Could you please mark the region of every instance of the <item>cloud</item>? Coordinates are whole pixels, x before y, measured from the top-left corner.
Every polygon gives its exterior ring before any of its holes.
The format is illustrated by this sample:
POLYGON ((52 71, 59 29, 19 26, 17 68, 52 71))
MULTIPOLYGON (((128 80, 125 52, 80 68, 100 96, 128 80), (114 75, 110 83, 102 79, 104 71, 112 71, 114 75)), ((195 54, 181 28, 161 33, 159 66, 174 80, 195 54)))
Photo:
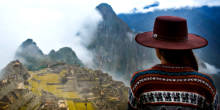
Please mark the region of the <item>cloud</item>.
POLYGON ((144 9, 149 9, 153 7, 158 7, 159 6, 159 2, 155 2, 155 3, 145 6, 144 9))
POLYGON ((101 0, 104 2, 111 4, 111 5, 116 12, 117 13, 125 13, 142 12, 146 12, 153 11, 157 9, 168 9, 173 8, 178 9, 176 8, 193 7, 210 6, 220 6, 220 0, 101 0), (156 4, 156 7, 146 8, 145 7, 156 3, 160 4, 157 6, 156 4), (120 4, 124 4, 123 6, 120 4))
POLYGON ((143 12, 152 11, 156 9, 168 9, 172 8, 176 9, 181 8, 187 8, 185 7, 191 8, 195 7, 208 6, 220 6, 220 1, 218 0, 183 0, 179 1, 173 0, 154 0, 157 1, 161 4, 157 7, 155 7, 148 10, 142 9, 144 10, 140 10, 143 12))
POLYGON ((48 53, 52 49, 58 50, 59 48, 67 46, 73 48, 79 58, 84 62, 88 62, 91 58, 88 58, 88 52, 84 47, 87 43, 91 41, 94 30, 95 31, 99 21, 102 19, 99 13, 95 10, 96 4, 87 0, 82 1, 68 0, 18 0, 20 1, 14 0, 3 1, 1 0, 0 3, 0 33, 1 37, 0 44, 0 55, 1 53, 0 62, 0 69, 7 65, 7 63, 13 60, 14 54, 19 45, 28 38, 32 38, 36 42, 40 49, 42 49, 44 53, 48 53), (78 31, 82 32, 80 36, 75 35, 78 31))
POLYGON ((219 74, 220 73, 220 69, 215 67, 215 66, 210 64, 206 62, 203 62, 203 66, 200 65, 199 70, 201 72, 202 72, 210 74, 219 74))
POLYGON ((85 46, 91 41, 93 32, 96 27, 98 21, 102 20, 101 19, 100 15, 95 11, 95 7, 99 4, 103 2, 110 4, 117 13, 145 12, 150 11, 157 9, 181 8, 184 7, 197 7, 206 5, 207 6, 220 6, 220 0, 183 0, 179 1, 173 0, 79 0, 15 0, 0 0, 0 33, 1 37, 0 44, 0 55, 1 53, 0 62, 1 60, 0 67, 1 68, 14 58, 14 53, 20 44, 28 38, 32 38, 38 45, 42 49, 44 53, 48 53, 52 49, 58 50, 60 48, 66 46, 72 47, 80 59, 87 59, 83 62, 88 62, 92 59, 85 56, 85 55, 91 54, 86 50, 85 46), (81 36, 76 36, 79 31, 81 36), (151 4, 151 7, 147 8, 145 7, 151 4), (159 4, 158 6, 155 6, 155 2, 159 4))

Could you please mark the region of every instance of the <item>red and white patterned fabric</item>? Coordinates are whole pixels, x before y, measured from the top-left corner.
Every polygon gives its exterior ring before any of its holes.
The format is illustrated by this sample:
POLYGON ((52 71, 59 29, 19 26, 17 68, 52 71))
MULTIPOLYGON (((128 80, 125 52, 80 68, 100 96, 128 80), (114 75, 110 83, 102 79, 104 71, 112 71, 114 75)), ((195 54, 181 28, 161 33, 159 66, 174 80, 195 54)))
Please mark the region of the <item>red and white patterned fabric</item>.
POLYGON ((196 71, 190 67, 179 66, 175 65, 165 65, 159 64, 149 69, 136 72, 133 75, 130 82, 129 101, 129 107, 135 109, 139 108, 139 106, 159 106, 163 105, 168 106, 175 106, 188 107, 197 109, 217 110, 217 97, 216 88, 212 79, 208 74, 202 73, 196 71))

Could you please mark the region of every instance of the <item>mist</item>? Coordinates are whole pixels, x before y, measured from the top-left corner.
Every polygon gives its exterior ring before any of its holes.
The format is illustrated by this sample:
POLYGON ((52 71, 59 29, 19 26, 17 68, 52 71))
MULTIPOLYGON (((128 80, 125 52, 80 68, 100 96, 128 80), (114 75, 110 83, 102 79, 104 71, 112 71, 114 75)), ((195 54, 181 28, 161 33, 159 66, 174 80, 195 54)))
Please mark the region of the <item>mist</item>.
POLYGON ((200 65, 199 70, 200 72, 203 72, 203 73, 208 73, 208 74, 217 74, 220 73, 220 69, 215 67, 214 65, 212 65, 206 62, 204 62, 204 66, 202 66, 200 65), (205 67, 204 67, 205 66, 205 67))
POLYGON ((0 55, 1 53, 0 62, 0 70, 9 63, 9 62, 13 60, 14 56, 16 50, 22 42, 29 38, 33 39, 44 53, 45 54, 49 53, 52 49, 57 50, 63 47, 71 47, 82 61, 84 63, 91 63, 92 56, 87 57, 90 52, 84 47, 93 39, 93 34, 96 30, 97 25, 102 19, 101 15, 95 10, 95 4, 91 5, 88 0, 88 3, 80 2, 69 1, 51 0, 45 2, 42 0, 35 1, 21 0, 17 1, 11 0, 13 1, 1 1, 0 4, 0 33, 1 37, 0 44, 0 55))
MULTIPOLYGON (((121 7, 118 1, 114 0, 110 1, 106 0, 102 1, 96 0, 92 2, 88 0, 82 1, 73 1, 69 0, 65 1, 57 0, 46 0, 48 1, 40 0, 18 0, 20 1, 12 0, 7 1, 0 1, 0 33, 1 37, 0 44, 0 55, 1 53, 0 62, 0 69, 1 69, 14 59, 14 55, 16 50, 20 44, 24 41, 29 38, 33 39, 44 53, 45 54, 49 53, 52 49, 57 50, 63 47, 71 47, 75 52, 79 58, 84 64, 88 65, 92 65, 93 54, 86 48, 93 39, 98 24, 102 19, 101 15, 94 9, 99 3, 104 2, 109 3, 117 13, 126 13, 131 12, 132 8, 138 7, 142 8, 147 5, 150 5, 155 2, 155 0, 151 0, 145 3, 142 1, 135 2, 131 1, 120 1, 120 3, 129 3, 125 7, 121 7)), ((179 8, 188 6, 189 7, 195 7, 207 5, 210 6, 216 6, 220 5, 219 1, 210 2, 207 0, 203 2, 199 2, 195 0, 190 0, 192 4, 190 6, 188 3, 171 5, 173 4, 166 4, 171 2, 171 0, 164 4, 162 0, 158 0, 159 5, 158 7, 154 7, 151 9, 158 9, 179 8)), ((212 71, 212 73, 216 73, 220 71, 212 65, 206 63, 210 69, 206 72, 212 71)), ((145 10, 138 10, 143 12, 145 10)))

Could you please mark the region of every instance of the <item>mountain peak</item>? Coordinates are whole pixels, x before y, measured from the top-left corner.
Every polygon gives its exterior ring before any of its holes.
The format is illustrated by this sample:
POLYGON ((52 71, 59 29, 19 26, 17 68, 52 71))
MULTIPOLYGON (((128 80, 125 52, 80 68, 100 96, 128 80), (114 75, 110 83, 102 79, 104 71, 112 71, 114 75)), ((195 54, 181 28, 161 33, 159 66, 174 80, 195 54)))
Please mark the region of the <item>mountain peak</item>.
POLYGON ((14 75, 16 75, 16 77, 19 77, 19 80, 25 79, 26 80, 29 76, 28 72, 27 71, 27 70, 19 60, 17 60, 10 62, 3 70, 3 74, 2 72, 3 76, 3 79, 11 77, 14 75))
POLYGON ((102 8, 111 9, 112 11, 112 9, 111 5, 110 5, 106 3, 102 3, 98 5, 97 8, 102 8))
POLYGON ((58 50, 61 51, 73 52, 73 50, 69 47, 64 47, 58 50))
POLYGON ((43 53, 37 45, 32 39, 28 39, 24 41, 20 46, 17 52, 21 51, 25 51, 27 55, 29 52, 29 54, 36 55, 43 55, 43 53))
POLYGON ((75 53, 71 48, 67 47, 64 47, 62 48, 57 51, 52 50, 49 54, 49 56, 53 61, 66 63, 69 64, 75 64, 83 66, 81 65, 83 65, 81 61, 80 61, 75 53))
POLYGON ((96 8, 103 16, 105 20, 106 17, 113 16, 117 16, 111 6, 112 5, 110 5, 106 3, 103 3, 99 4, 96 8))
POLYGON ((32 39, 28 39, 26 40, 22 43, 21 47, 26 47, 30 45, 36 45, 36 44, 32 39))
MULTIPOLYGON (((44 56, 43 52, 41 50, 37 45, 32 39, 28 39, 26 40, 20 45, 16 51, 14 58, 20 61, 29 69, 31 70, 35 70, 33 69, 37 66, 33 65, 40 61, 44 61, 43 55, 44 56)), ((39 64, 40 66, 40 63, 39 64)))
POLYGON ((53 49, 48 53, 51 54, 55 54, 56 53, 54 49, 53 49))

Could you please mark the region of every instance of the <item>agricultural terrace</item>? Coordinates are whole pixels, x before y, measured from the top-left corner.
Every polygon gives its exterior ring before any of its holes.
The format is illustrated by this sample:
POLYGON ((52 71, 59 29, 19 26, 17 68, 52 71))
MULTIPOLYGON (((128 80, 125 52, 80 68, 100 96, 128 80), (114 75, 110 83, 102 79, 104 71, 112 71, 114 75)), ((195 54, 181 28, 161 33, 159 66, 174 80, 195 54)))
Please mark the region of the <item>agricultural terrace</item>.
MULTIPOLYGON (((65 99, 66 98, 80 98, 79 94, 76 92, 64 92, 61 88, 64 86, 59 83, 61 83, 60 81, 61 77, 65 76, 66 70, 61 71, 59 74, 55 73, 47 73, 47 71, 46 69, 42 69, 44 70, 36 71, 32 72, 32 71, 29 72, 31 76, 31 77, 28 81, 30 85, 31 86, 25 86, 28 88, 34 93, 41 96, 41 90, 43 90, 49 92, 53 94, 57 97, 61 97, 65 99), (50 83, 53 85, 48 85, 48 83, 50 83)), ((76 102, 69 100, 67 102, 69 110, 86 110, 85 103, 81 102, 76 102)), ((87 110, 94 110, 94 108, 91 102, 87 103, 87 110)))

